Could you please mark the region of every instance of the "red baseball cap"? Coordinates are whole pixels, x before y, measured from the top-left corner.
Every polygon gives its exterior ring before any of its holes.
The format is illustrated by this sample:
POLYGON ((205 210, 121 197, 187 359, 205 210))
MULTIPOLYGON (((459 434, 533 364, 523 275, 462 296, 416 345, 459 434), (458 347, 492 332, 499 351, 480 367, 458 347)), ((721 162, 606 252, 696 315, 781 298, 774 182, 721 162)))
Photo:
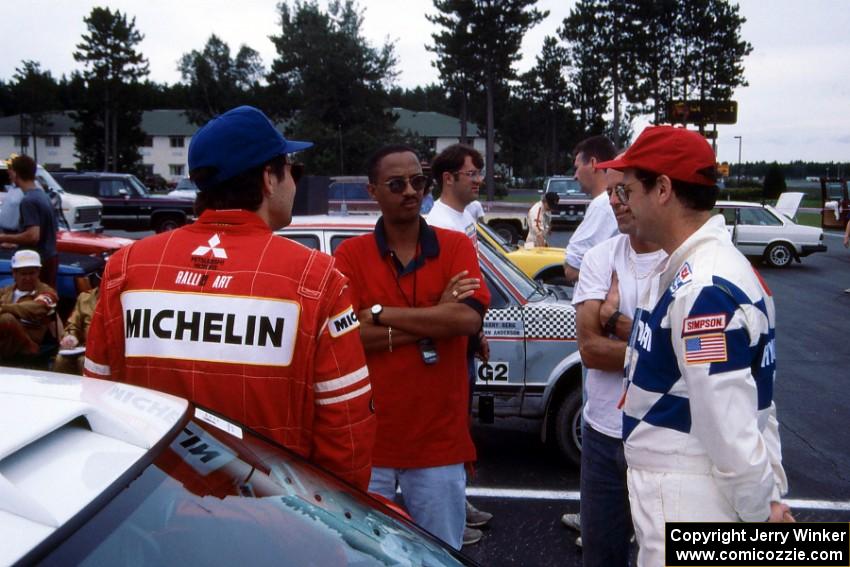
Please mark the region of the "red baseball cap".
POLYGON ((635 168, 666 175, 672 179, 690 183, 711 186, 716 185, 716 178, 711 172, 716 166, 716 156, 705 138, 697 132, 671 126, 650 126, 645 128, 635 141, 620 158, 595 164, 596 169, 609 169, 622 170, 628 168, 635 168))

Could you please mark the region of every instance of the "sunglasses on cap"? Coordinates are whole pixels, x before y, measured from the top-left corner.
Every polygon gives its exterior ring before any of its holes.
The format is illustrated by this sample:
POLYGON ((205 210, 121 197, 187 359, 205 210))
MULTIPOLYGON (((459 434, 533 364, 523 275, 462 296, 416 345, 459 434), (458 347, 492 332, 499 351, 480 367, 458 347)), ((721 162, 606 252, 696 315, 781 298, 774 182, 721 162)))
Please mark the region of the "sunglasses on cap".
POLYGON ((409 177, 394 177, 382 183, 387 186, 392 193, 397 194, 403 193, 409 183, 412 188, 417 192, 423 192, 427 193, 430 187, 432 181, 430 177, 423 174, 420 174, 409 177))

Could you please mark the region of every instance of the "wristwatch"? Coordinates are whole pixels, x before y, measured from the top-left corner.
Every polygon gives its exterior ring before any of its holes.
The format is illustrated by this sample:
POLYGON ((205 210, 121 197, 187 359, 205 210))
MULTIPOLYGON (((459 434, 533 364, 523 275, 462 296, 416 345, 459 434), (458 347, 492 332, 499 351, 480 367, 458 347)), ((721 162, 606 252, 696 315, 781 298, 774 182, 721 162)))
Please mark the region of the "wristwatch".
POLYGON ((373 323, 380 326, 380 316, 383 311, 383 306, 380 304, 374 304, 370 309, 373 323))
POLYGON ((619 310, 615 310, 615 311, 607 321, 604 327, 605 332, 610 335, 615 334, 617 321, 622 314, 619 310))

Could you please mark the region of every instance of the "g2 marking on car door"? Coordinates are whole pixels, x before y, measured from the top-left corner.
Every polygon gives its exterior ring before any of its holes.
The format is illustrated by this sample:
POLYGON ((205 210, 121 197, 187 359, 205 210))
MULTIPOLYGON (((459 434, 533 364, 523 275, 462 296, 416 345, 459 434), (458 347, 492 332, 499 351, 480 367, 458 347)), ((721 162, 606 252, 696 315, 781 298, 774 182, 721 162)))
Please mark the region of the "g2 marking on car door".
POLYGON ((477 378, 477 382, 508 382, 509 378, 509 362, 486 362, 476 361, 477 378))

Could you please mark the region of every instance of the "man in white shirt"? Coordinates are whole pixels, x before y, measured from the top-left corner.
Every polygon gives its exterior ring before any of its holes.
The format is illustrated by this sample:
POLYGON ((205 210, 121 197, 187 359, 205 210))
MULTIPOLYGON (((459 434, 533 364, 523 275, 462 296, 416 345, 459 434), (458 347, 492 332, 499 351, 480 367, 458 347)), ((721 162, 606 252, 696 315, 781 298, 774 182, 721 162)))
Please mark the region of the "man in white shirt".
POLYGON ((652 275, 667 257, 659 245, 637 238, 632 211, 620 200, 622 173, 609 169, 607 198, 614 213, 620 234, 591 248, 584 257, 573 299, 577 314, 578 345, 587 374, 585 384, 586 400, 583 410, 581 480, 581 510, 580 519, 584 566, 612 567, 629 566, 629 552, 632 524, 629 507, 625 459, 622 438, 622 412, 618 405, 623 392, 623 371, 627 342, 634 310, 652 275))
MULTIPOLYGON (((482 169, 484 164, 483 157, 475 148, 462 144, 455 144, 446 148, 432 160, 431 171, 441 195, 426 217, 428 225, 439 227, 464 233, 469 237, 477 251, 478 247, 476 223, 477 219, 467 210, 467 206, 477 201, 480 185, 483 179, 482 169)), ((490 513, 477 509, 467 499, 466 504, 466 528, 463 535, 463 544, 468 545, 478 542, 482 536, 482 532, 476 528, 487 524, 492 517, 490 513)), ((476 336, 470 336, 468 357, 469 373, 470 401, 475 378, 474 357, 476 351, 485 362, 489 356, 489 347, 482 331, 476 336)))
POLYGON ((570 239, 566 249, 564 268, 567 282, 572 283, 577 281, 585 253, 598 243, 618 234, 617 223, 606 194, 607 183, 604 171, 595 169, 597 163, 613 159, 616 153, 613 143, 606 137, 601 135, 588 138, 579 143, 574 150, 575 177, 584 192, 593 198, 586 209, 584 218, 570 239))
POLYGON ((465 207, 466 212, 470 214, 476 222, 480 222, 484 218, 485 214, 483 207, 480 201, 476 199, 470 203, 465 207))
POLYGON ((427 216, 427 221, 429 225, 462 232, 470 238, 477 250, 476 219, 464 209, 478 198, 480 185, 483 179, 482 171, 483 159, 480 153, 472 147, 461 144, 454 144, 443 150, 432 162, 432 174, 440 191, 440 196, 427 216))

